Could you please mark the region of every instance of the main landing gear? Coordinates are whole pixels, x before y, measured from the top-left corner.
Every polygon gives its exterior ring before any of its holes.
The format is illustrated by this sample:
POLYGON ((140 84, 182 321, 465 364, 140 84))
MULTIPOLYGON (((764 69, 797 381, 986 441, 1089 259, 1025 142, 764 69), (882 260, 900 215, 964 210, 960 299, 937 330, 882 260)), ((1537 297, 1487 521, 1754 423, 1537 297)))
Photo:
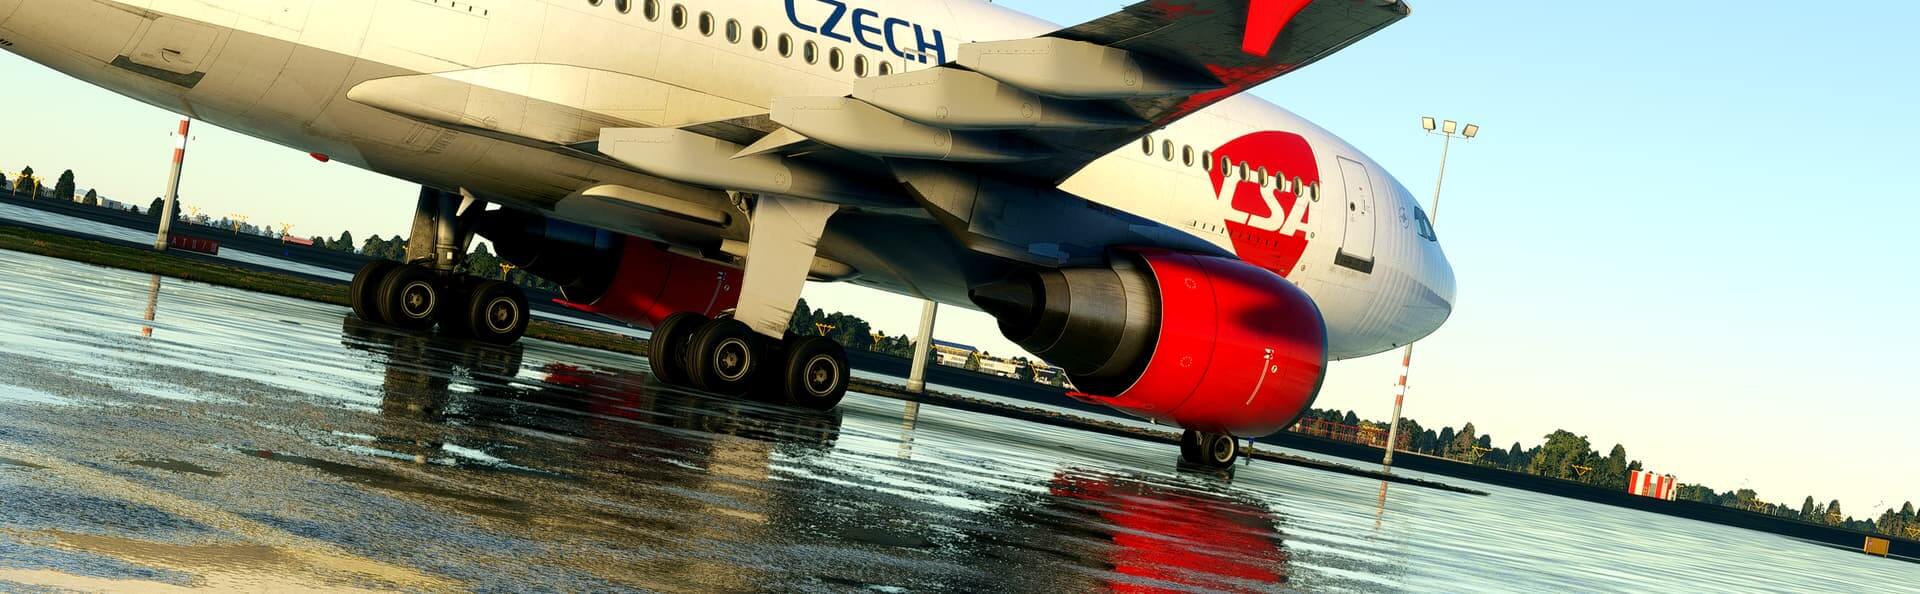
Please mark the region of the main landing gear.
POLYGON ((828 222, 840 207, 820 202, 769 195, 754 197, 739 196, 741 204, 751 203, 749 238, 739 301, 730 314, 713 320, 694 313, 677 313, 663 320, 655 330, 648 355, 655 374, 664 383, 735 396, 754 393, 788 405, 824 411, 836 407, 845 395, 851 373, 843 347, 825 337, 802 337, 786 332, 828 222))
POLYGON ((456 208, 458 195, 423 188, 416 214, 406 263, 381 260, 369 263, 356 273, 350 288, 350 302, 354 312, 361 320, 412 330, 426 331, 437 327, 445 334, 467 337, 483 342, 503 345, 515 343, 523 337, 532 316, 526 295, 520 288, 508 283, 464 276, 457 271, 473 234, 461 220, 463 214, 480 211, 470 199, 456 208))
POLYGON ((757 395, 785 405, 823 411, 835 408, 845 396, 850 380, 850 367, 843 347, 829 338, 788 335, 778 341, 752 331, 746 324, 731 318, 708 319, 698 314, 683 312, 668 317, 656 329, 649 346, 649 358, 655 377, 665 384, 696 389, 729 396, 757 395))
POLYGON ((1231 468, 1242 454, 1242 449, 1238 440, 1231 435, 1185 430, 1181 438, 1181 462, 1215 470, 1231 468))

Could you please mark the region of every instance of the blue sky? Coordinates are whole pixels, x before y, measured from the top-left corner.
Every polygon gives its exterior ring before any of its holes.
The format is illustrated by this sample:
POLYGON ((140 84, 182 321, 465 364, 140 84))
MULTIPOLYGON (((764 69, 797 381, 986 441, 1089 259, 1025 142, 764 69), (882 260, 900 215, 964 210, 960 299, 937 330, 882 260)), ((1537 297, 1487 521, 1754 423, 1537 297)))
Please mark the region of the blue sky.
MULTIPOLYGON (((1422 114, 1476 122, 1486 127, 1481 140, 1456 146, 1438 229, 1461 280, 1456 316, 1417 353, 1406 414, 1434 427, 1472 422, 1504 445, 1564 428, 1589 436, 1603 450, 1617 442, 1659 471, 1724 489, 1753 488, 1772 501, 1841 498, 1855 514, 1920 497, 1920 424, 1912 373, 1920 324, 1911 309, 1920 281, 1908 228, 1920 215, 1920 194, 1910 182, 1920 94, 1909 61, 1920 49, 1907 27, 1920 19, 1920 5, 1898 2, 1843 8, 1798 3, 1534 2, 1416 2, 1414 17, 1326 61, 1256 91, 1361 146, 1419 194, 1432 186, 1440 144, 1417 128, 1422 114)), ((156 195, 165 178, 174 117, 70 80, 5 54, 0 169, 78 170, 81 183, 123 200, 156 195)), ((247 213, 255 222, 298 221, 300 234, 403 233, 414 190, 402 183, 202 125, 183 193, 210 214, 247 213)), ((1389 412, 1397 355, 1337 364, 1318 404, 1384 420, 1389 412)), ((889 332, 910 331, 919 309, 913 301, 856 289, 813 287, 807 295, 819 306, 861 312, 889 332)), ((1000 1, 1065 24, 1117 9, 1123 1, 1000 1)), ((1005 349, 980 314, 948 312, 940 337, 1005 349)))

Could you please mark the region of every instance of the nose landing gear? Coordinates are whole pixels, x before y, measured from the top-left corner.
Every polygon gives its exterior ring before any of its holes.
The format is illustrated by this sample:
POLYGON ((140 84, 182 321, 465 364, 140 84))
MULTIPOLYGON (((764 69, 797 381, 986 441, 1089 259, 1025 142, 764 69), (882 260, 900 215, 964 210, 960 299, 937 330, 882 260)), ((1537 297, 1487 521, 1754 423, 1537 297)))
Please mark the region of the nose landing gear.
POLYGON ((1180 445, 1182 462, 1196 466, 1217 470, 1231 468, 1243 453, 1238 439, 1230 435, 1186 430, 1182 434, 1180 445))

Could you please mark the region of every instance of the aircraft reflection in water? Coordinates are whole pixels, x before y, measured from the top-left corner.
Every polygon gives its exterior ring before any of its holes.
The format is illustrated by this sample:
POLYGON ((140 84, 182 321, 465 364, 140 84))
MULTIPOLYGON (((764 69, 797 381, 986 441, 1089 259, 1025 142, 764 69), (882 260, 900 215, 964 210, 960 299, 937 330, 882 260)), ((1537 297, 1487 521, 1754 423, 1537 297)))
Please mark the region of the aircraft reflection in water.
MULTIPOLYGON (((490 476, 546 493, 515 505, 462 502, 445 487, 377 484, 394 477, 344 476, 345 480, 442 503, 479 515, 559 531, 565 539, 606 539, 645 552, 649 560, 576 558, 567 561, 611 581, 658 589, 760 590, 828 579, 838 585, 914 582, 891 573, 915 574, 935 590, 1010 589, 1032 591, 1267 591, 1285 583, 1287 559, 1273 515, 1263 505, 1201 490, 1155 485, 1122 476, 1071 469, 1053 473, 1039 493, 1014 497, 954 521, 952 509, 841 485, 875 480, 865 465, 913 458, 920 405, 906 402, 898 422, 898 449, 869 458, 852 452, 834 453, 844 424, 840 413, 803 412, 667 388, 636 376, 535 361, 533 372, 519 369, 528 356, 520 347, 490 347, 432 336, 400 333, 348 318, 341 341, 349 348, 373 354, 384 364, 380 434, 372 442, 395 458, 483 471, 468 484, 490 476), (446 435, 459 428, 509 429, 490 436, 539 435, 501 448, 450 446, 446 435), (772 545, 783 554, 755 553, 755 564, 706 553, 717 543, 746 550, 772 545), (475 463, 469 449, 510 452, 494 463, 475 463), (974 567, 980 575, 928 576, 974 567)), ((508 492, 498 485, 478 485, 485 491, 508 492)))
POLYGON ((774 460, 820 456, 839 439, 839 413, 794 413, 663 388, 639 376, 594 371, 556 363, 543 366, 538 382, 520 380, 523 348, 484 346, 437 336, 400 333, 346 317, 342 344, 381 356, 385 364, 381 413, 390 426, 377 441, 423 463, 451 458, 444 442, 420 438, 420 424, 501 428, 540 436, 512 444, 516 459, 537 460, 538 469, 492 465, 528 476, 531 489, 547 490, 546 495, 519 491, 528 503, 512 520, 565 534, 560 538, 624 542, 662 557, 637 563, 630 557, 596 559, 590 554, 548 562, 567 563, 611 581, 660 590, 752 591, 784 579, 745 565, 701 554, 705 543, 778 541, 793 529, 779 524, 792 516, 773 512, 798 506, 770 477, 774 460), (609 499, 621 513, 608 512, 609 499))

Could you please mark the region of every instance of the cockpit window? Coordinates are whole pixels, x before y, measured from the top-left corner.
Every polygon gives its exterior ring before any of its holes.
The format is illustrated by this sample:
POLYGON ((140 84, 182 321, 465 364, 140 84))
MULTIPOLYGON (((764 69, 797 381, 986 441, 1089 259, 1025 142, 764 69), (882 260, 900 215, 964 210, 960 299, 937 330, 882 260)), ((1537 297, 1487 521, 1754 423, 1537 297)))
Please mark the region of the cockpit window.
POLYGON ((1418 206, 1414 206, 1414 211, 1416 218, 1417 231, 1420 236, 1430 241, 1437 242, 1437 233, 1426 212, 1418 206))

